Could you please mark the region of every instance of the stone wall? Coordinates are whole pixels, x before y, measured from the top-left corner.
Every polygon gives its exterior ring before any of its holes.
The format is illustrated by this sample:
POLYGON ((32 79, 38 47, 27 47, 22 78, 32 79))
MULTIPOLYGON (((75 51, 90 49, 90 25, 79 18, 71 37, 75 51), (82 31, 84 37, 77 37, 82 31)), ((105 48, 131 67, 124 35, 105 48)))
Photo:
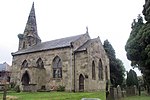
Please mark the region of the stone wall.
MULTIPOLYGON (((106 59, 108 59, 105 54, 105 52, 99 38, 95 38, 97 39, 91 40, 93 41, 87 50, 88 50, 88 62, 90 62, 88 65, 88 67, 91 69, 89 70, 91 73, 92 69, 92 61, 96 62, 95 63, 96 73, 95 71, 96 75, 96 80, 93 80, 91 76, 92 76, 92 73, 89 74, 91 74, 89 78, 91 79, 88 79, 92 81, 90 83, 89 81, 89 86, 92 86, 90 87, 91 89, 89 90, 94 90, 98 89, 101 90, 105 90, 106 86, 106 79, 105 70, 106 68, 104 67, 109 66, 109 64, 109 62, 106 62, 106 59), (102 62, 103 77, 101 81, 101 78, 100 80, 98 76, 99 70, 99 69, 98 65, 100 59, 102 62)), ((109 80, 109 76, 108 74, 108 78, 109 80)), ((107 70, 109 70, 109 67, 108 68, 107 70)), ((109 72, 108 73, 109 75, 109 72)))
POLYGON ((65 86, 65 91, 72 91, 75 87, 75 91, 79 91, 79 75, 82 74, 84 78, 84 91, 94 91, 105 90, 106 86, 106 80, 110 79, 109 74, 110 76, 109 69, 109 61, 104 49, 101 43, 99 38, 93 39, 89 41, 91 41, 86 50, 85 51, 77 52, 76 52, 74 56, 74 49, 80 46, 84 43, 90 38, 88 34, 85 34, 85 36, 81 37, 76 41, 72 44, 75 48, 67 47, 69 48, 62 48, 44 51, 31 53, 20 55, 13 56, 12 67, 12 74, 11 81, 16 83, 19 85, 23 84, 21 82, 22 76, 27 70, 30 78, 30 83, 28 84, 36 84, 37 90, 44 86, 49 90, 56 90, 58 85, 65 86), (53 59, 57 56, 59 56, 62 62, 62 78, 53 78, 53 64, 52 66, 53 59), (36 61, 40 58, 41 58, 44 64, 44 68, 40 69, 36 68, 36 61), (98 64, 100 59, 102 62, 102 70, 103 79, 99 79, 98 75, 99 71, 99 70, 98 64), (95 69, 96 79, 92 80, 92 61, 94 61, 95 65, 95 69), (28 68, 21 68, 22 64, 25 59, 28 63, 28 68), (75 80, 74 77, 74 73, 75 75, 75 80), (74 68, 75 66, 75 70, 74 72, 74 68), (106 74, 107 71, 107 76, 106 74))
POLYGON ((74 50, 75 50, 81 46, 90 39, 90 37, 88 33, 85 34, 78 39, 72 43, 72 44, 74 48, 74 50))
POLYGON ((71 67, 70 63, 71 65, 71 60, 70 60, 72 55, 71 53, 71 49, 69 48, 61 48, 63 49, 45 51, 33 53, 21 55, 15 56, 14 55, 12 65, 13 67, 12 72, 12 76, 11 81, 18 83, 16 84, 21 84, 21 77, 25 70, 27 70, 29 73, 30 79, 31 77, 31 82, 29 83, 33 84, 37 83, 37 88, 40 89, 41 87, 41 86, 45 85, 47 89, 51 89, 53 84, 55 84, 55 86, 61 85, 65 85, 66 89, 66 90, 70 91, 72 87, 71 84, 71 77, 70 77, 72 73, 71 72, 72 65, 71 67), (53 76, 52 67, 52 63, 53 59, 57 56, 59 56, 61 58, 62 62, 62 74, 63 78, 59 79, 54 79, 53 76), (44 64, 44 69, 46 70, 40 70, 42 69, 35 68, 36 64, 36 61, 39 59, 37 58, 41 58, 42 59, 44 64), (25 60, 27 60, 29 68, 23 69, 21 69, 22 62, 25 60), (38 84, 37 82, 38 80, 38 84))
POLYGON ((110 76, 109 69, 109 61, 106 55, 105 56, 105 52, 99 40, 99 38, 94 40, 93 40, 87 49, 87 52, 86 50, 81 52, 78 52, 75 57, 76 78, 77 82, 76 80, 76 91, 80 90, 79 89, 79 75, 81 74, 83 75, 85 80, 84 80, 85 82, 84 87, 85 91, 92 91, 105 90, 106 86, 106 77, 105 72, 106 68, 105 68, 107 65, 107 75, 108 73, 107 77, 108 81, 110 79, 109 74, 110 76), (98 76, 99 70, 98 64, 100 59, 102 60, 103 72, 103 78, 101 81, 98 76), (96 79, 92 79, 92 61, 96 62, 95 63, 95 69, 96 79))

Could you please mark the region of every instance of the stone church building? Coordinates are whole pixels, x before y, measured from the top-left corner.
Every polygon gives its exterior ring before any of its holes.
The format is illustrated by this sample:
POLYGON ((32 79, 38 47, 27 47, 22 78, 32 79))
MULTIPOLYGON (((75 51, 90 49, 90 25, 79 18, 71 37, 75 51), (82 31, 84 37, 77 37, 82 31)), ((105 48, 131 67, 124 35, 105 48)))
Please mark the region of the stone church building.
POLYGON ((18 36, 19 40, 19 44, 18 51, 12 53, 13 58, 12 63, 12 71, 11 82, 13 82, 18 85, 22 91, 36 91, 40 89, 53 90, 58 90, 56 89, 60 86, 64 86, 65 87, 65 91, 94 91, 105 90, 106 86, 106 81, 110 79, 109 65, 109 61, 99 37, 92 39, 91 39, 89 35, 88 30, 83 34, 78 35, 49 41, 45 42, 41 42, 41 40, 39 36, 38 35, 36 21, 35 11, 34 7, 34 3, 33 3, 26 25, 25 29, 23 34, 19 34, 18 36))

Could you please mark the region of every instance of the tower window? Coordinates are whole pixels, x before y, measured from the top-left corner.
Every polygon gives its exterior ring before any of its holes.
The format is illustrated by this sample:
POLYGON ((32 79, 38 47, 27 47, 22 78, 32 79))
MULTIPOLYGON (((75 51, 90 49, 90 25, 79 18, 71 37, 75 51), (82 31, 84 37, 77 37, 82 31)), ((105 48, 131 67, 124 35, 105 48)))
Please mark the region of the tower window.
POLYGON ((25 47, 25 42, 23 42, 23 50, 25 47))

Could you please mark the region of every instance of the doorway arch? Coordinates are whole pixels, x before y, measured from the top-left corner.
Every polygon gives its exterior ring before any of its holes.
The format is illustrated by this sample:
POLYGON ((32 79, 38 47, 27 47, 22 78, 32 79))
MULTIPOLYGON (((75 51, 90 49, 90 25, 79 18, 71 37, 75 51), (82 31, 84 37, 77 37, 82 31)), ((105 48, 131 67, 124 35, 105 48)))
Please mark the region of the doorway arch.
POLYGON ((22 77, 21 81, 23 85, 29 85, 30 79, 29 75, 27 71, 26 70, 22 77))
POLYGON ((84 91, 84 76, 81 74, 80 73, 79 80, 79 91, 84 91))

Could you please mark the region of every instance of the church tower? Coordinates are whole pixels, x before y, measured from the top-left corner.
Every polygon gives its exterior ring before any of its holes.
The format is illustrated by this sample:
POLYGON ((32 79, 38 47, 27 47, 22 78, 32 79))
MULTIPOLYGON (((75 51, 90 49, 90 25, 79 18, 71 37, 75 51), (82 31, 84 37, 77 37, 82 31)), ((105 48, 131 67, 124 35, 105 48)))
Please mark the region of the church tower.
POLYGON ((42 42, 41 41, 41 40, 39 36, 38 35, 37 28, 36 19, 34 6, 34 2, 33 2, 31 10, 27 21, 25 29, 23 34, 18 34, 19 42, 19 46, 18 50, 26 49, 27 48, 31 46, 35 45, 42 42))

